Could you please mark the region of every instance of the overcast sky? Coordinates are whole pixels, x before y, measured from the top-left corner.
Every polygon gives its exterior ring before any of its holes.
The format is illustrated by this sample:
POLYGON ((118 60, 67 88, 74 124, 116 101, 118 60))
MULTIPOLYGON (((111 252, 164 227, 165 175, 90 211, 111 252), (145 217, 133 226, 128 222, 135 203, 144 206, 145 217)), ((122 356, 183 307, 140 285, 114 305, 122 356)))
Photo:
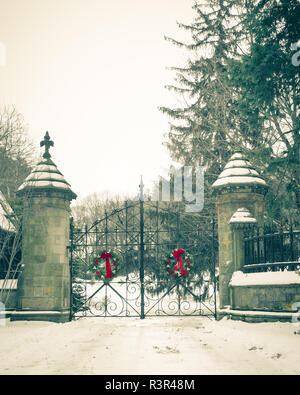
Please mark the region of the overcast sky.
POLYGON ((187 33, 178 28, 176 21, 190 23, 195 15, 192 6, 195 0, 0 0, 0 45, 6 49, 6 61, 0 60, 0 105, 14 105, 24 116, 31 136, 38 148, 47 129, 55 145, 51 150, 53 159, 80 199, 94 192, 109 191, 113 193, 132 194, 137 191, 140 175, 143 174, 147 188, 170 164, 169 154, 162 144, 168 131, 168 117, 157 110, 160 105, 178 105, 178 99, 163 86, 173 81, 174 74, 165 67, 182 65, 187 53, 164 40, 164 34, 179 39, 188 39, 187 33))

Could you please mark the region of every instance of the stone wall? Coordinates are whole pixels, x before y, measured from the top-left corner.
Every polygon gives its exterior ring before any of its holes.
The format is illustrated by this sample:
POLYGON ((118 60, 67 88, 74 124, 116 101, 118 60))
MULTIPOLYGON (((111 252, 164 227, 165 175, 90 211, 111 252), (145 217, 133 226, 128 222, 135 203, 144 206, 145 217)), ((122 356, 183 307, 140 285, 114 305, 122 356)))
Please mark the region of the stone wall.
POLYGON ((300 302, 300 286, 292 285, 264 285, 260 286, 251 286, 231 287, 231 309, 249 310, 270 311, 284 311, 288 312, 295 311, 292 307, 295 302, 300 302))
POLYGON ((296 272, 277 272, 255 273, 243 274, 245 273, 238 272, 233 275, 230 285, 230 301, 231 309, 236 310, 253 310, 262 311, 285 312, 290 312, 297 311, 295 304, 298 303, 300 308, 300 275, 296 272))

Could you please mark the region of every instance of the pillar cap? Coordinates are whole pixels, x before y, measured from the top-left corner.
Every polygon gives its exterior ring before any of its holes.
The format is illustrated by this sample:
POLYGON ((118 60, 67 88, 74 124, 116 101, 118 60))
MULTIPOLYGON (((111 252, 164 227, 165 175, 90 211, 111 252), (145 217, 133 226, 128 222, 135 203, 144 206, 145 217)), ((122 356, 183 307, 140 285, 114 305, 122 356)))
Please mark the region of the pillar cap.
POLYGON ((252 187, 264 190, 264 192, 267 190, 268 186, 263 178, 258 172, 251 164, 244 154, 240 152, 235 152, 231 157, 221 173, 217 179, 212 186, 215 190, 219 191, 223 189, 242 189, 245 187, 252 187))
POLYGON ((253 224, 253 225, 257 223, 257 221, 252 215, 248 209, 243 207, 244 208, 239 208, 232 216, 229 222, 229 224, 234 225, 234 224, 241 225, 246 225, 253 224))
POLYGON ((60 191, 67 195, 70 200, 76 199, 77 195, 71 190, 71 186, 65 179, 62 173, 58 169, 54 162, 49 158, 42 158, 33 170, 25 180, 23 184, 19 187, 17 193, 19 196, 23 194, 36 192, 41 191, 60 191))
POLYGON ((62 192, 69 200, 76 199, 77 195, 71 190, 71 186, 65 179, 62 173, 58 169, 56 165, 52 160, 49 152, 49 148, 55 144, 50 140, 49 134, 47 131, 44 139, 40 144, 41 146, 45 146, 45 152, 40 160, 33 170, 18 189, 17 194, 20 196, 27 194, 29 195, 38 192, 49 192, 51 191, 62 192))

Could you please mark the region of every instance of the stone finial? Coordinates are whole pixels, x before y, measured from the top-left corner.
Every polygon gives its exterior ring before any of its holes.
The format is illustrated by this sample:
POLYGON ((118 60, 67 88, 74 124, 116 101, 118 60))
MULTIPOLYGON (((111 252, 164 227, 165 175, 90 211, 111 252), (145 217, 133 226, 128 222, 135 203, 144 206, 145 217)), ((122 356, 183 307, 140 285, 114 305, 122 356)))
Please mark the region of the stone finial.
POLYGON ((251 215, 250 211, 246 208, 239 208, 232 216, 229 222, 229 224, 234 225, 234 224, 245 225, 253 225, 257 223, 257 220, 251 215))
POLYGON ((265 192, 268 188, 266 183, 264 179, 260 176, 258 172, 251 164, 242 152, 237 152, 232 155, 230 159, 217 179, 212 186, 215 190, 219 191, 223 189, 236 188, 250 187, 254 187, 261 188, 265 192))
POLYGON ((45 146, 45 153, 43 154, 43 158, 48 159, 52 158, 51 157, 49 150, 51 146, 54 146, 54 143, 50 138, 48 131, 46 131, 46 133, 44 137, 44 141, 43 139, 40 143, 41 148, 43 146, 45 146))

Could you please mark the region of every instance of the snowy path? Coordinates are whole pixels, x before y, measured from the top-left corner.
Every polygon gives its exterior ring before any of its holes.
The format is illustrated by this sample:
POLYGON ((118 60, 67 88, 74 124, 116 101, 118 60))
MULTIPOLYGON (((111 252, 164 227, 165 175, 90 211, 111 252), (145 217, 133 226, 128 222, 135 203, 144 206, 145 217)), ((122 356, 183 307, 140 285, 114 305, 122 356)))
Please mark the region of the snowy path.
POLYGON ((141 374, 169 374, 173 375, 194 374, 300 374, 300 334, 293 334, 298 328, 289 323, 272 323, 252 324, 224 319, 218 322, 212 321, 204 317, 153 317, 142 320, 135 318, 90 318, 64 324, 40 322, 7 322, 5 326, 0 326, 0 374, 101 374, 105 375, 124 374, 136 375, 141 374))

